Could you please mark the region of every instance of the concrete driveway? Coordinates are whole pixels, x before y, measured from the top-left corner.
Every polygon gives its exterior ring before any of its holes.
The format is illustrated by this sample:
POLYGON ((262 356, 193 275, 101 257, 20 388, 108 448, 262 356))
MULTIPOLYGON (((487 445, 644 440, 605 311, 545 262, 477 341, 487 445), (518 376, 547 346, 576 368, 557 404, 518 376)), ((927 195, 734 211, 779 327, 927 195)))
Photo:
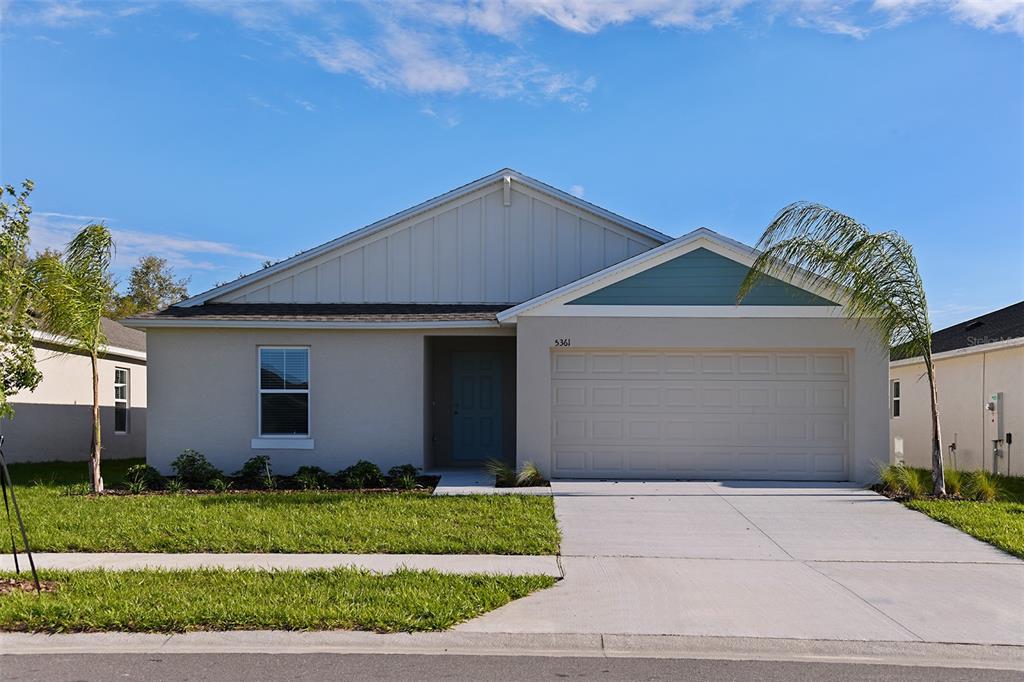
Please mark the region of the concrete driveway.
POLYGON ((558 521, 563 532, 562 559, 565 577, 556 587, 509 605, 459 627, 463 631, 494 632, 644 634, 851 640, 912 641, 1024 645, 1024 562, 872 492, 848 485, 726 482, 555 482, 552 487, 558 521))

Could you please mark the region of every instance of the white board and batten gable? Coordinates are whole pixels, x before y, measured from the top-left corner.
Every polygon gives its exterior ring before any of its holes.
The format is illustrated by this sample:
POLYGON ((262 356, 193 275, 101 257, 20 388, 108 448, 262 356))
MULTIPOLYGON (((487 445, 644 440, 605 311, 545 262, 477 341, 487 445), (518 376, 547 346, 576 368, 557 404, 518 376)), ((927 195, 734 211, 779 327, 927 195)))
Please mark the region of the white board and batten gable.
POLYGON ((667 242, 669 237, 510 170, 506 169, 258 272, 177 304, 187 306, 209 303, 419 303, 423 304, 516 303, 526 301, 667 242))

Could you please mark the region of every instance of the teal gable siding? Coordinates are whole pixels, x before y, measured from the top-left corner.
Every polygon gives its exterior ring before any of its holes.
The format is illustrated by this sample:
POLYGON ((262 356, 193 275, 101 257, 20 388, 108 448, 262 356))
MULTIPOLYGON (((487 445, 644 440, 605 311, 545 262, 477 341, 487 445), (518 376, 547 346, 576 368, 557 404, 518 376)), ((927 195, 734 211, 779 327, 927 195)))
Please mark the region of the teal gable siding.
MULTIPOLYGON (((702 247, 569 302, 573 305, 735 305, 738 289, 749 269, 744 265, 702 247)), ((765 278, 746 296, 741 305, 749 306, 835 306, 833 302, 775 278, 765 278)))

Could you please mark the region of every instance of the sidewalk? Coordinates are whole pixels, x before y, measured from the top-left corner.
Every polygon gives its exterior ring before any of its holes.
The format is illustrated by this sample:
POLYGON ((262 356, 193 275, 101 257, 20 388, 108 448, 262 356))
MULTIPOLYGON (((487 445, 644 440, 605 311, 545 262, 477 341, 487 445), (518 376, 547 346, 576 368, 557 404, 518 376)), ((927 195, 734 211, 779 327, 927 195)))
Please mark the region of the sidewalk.
POLYGON ((721 637, 553 633, 547 634, 491 634, 456 632, 394 634, 342 631, 318 632, 236 631, 232 632, 195 632, 175 635, 109 633, 57 634, 0 633, 0 655, 41 654, 114 654, 247 653, 288 654, 334 653, 343 654, 527 655, 542 656, 609 657, 838 662, 941 667, 965 667, 1024 671, 1024 647, 902 642, 870 642, 721 637))
MULTIPOLYGON (((547 575, 558 578, 563 576, 555 556, 485 555, 375 554, 169 554, 147 553, 33 553, 36 567, 41 570, 87 570, 91 569, 126 570, 146 568, 175 569, 211 568, 275 570, 302 570, 353 567, 381 573, 393 572, 401 568, 421 570, 435 570, 443 573, 464 574, 478 573, 524 575, 547 575)), ((14 563, 12 555, 0 556, 0 571, 14 571, 14 563)), ((19 559, 22 570, 28 570, 27 556, 20 554, 19 559)))

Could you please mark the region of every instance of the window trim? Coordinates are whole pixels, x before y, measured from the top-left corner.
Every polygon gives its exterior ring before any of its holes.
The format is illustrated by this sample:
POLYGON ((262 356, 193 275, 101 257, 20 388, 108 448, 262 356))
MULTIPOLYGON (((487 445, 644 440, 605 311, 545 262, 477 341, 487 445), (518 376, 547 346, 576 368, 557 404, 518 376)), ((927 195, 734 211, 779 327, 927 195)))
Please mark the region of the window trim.
POLYGON ((901 379, 890 379, 890 386, 889 394, 890 404, 890 419, 899 419, 902 415, 902 400, 901 379), (898 391, 901 395, 895 395, 898 391))
POLYGON ((130 367, 114 366, 114 397, 113 401, 114 409, 114 426, 113 431, 114 435, 128 435, 131 431, 131 378, 130 367), (124 403, 125 413, 125 429, 121 431, 117 430, 116 411, 119 403, 124 403), (122 385, 125 387, 125 399, 117 399, 117 387, 122 385), (119 384, 117 380, 117 375, 118 371, 124 371, 126 376, 126 380, 123 384, 119 384))
POLYGON ((268 439, 292 441, 299 440, 311 440, 313 431, 311 413, 312 398, 310 389, 312 373, 311 358, 311 347, 307 345, 258 345, 256 351, 256 397, 257 437, 252 442, 252 447, 256 449, 258 441, 264 441, 268 439), (262 429, 262 396, 266 394, 298 394, 305 393, 307 397, 307 429, 305 434, 265 434, 262 429), (261 354, 264 349, 271 350, 305 350, 307 355, 307 389, 263 389, 261 379, 261 354))

